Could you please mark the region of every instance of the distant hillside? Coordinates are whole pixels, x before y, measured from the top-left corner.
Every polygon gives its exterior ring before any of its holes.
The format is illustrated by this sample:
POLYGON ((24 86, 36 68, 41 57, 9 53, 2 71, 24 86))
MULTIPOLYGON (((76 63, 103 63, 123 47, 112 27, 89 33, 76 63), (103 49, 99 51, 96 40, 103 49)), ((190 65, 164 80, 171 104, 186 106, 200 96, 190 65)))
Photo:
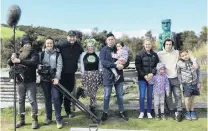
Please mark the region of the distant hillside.
POLYGON ((44 36, 42 37, 50 36, 55 39, 57 39, 66 38, 67 34, 67 32, 63 30, 51 28, 45 27, 40 26, 36 27, 21 25, 19 25, 18 28, 21 32, 22 31, 26 32, 32 28, 33 31, 39 36, 44 36))
MULTIPOLYGON (((16 36, 19 37, 23 36, 26 33, 30 30, 33 30, 36 35, 37 33, 37 36, 41 38, 42 37, 50 36, 55 39, 59 39, 66 38, 67 34, 67 32, 63 30, 50 28, 46 27, 45 27, 40 26, 36 27, 24 25, 21 25, 17 26, 16 36)), ((8 27, 9 26, 5 24, 1 24, 2 35, 2 39, 7 39, 11 37, 12 35, 12 29, 8 27)))
MULTIPOLYGON (((13 29, 8 27, 1 26, 1 35, 2 39, 8 39, 12 37, 13 35, 13 29)), ((24 35, 26 33, 23 31, 21 31, 17 29, 16 32, 16 37, 20 37, 24 35)))

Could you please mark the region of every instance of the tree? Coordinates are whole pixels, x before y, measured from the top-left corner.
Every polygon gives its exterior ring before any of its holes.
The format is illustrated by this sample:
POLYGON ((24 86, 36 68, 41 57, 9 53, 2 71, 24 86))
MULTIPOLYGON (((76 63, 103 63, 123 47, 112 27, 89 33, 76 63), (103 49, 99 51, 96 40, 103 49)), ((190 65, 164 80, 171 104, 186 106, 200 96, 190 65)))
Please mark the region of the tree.
POLYGON ((184 31, 182 35, 183 47, 184 48, 188 50, 191 50, 198 47, 198 39, 194 31, 184 31))
POLYGON ((207 41, 207 26, 203 26, 205 27, 202 27, 202 31, 200 32, 199 41, 200 42, 206 43, 207 41))

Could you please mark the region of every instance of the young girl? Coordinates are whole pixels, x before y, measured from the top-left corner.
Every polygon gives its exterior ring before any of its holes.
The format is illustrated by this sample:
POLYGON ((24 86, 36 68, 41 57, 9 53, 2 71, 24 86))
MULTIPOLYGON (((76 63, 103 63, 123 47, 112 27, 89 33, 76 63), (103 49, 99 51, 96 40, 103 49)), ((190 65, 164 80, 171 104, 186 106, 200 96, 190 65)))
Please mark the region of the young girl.
POLYGON ((158 63, 156 68, 157 70, 157 74, 154 76, 153 77, 149 82, 149 84, 153 84, 154 103, 154 110, 156 115, 156 119, 159 120, 159 114, 158 110, 160 106, 161 115, 161 117, 164 121, 166 119, 165 117, 164 110, 165 94, 168 96, 170 88, 169 90, 169 83, 168 78, 165 72, 166 70, 166 68, 164 64, 160 63, 158 63))
MULTIPOLYGON (((112 53, 112 58, 113 58, 117 59, 115 63, 116 64, 122 64, 123 65, 127 62, 128 58, 128 47, 125 46, 123 42, 118 43, 116 44, 117 52, 116 53, 112 53)), ((115 68, 111 68, 111 70, 113 73, 115 77, 116 82, 119 78, 120 77, 117 72, 115 68)))
POLYGON ((201 74, 199 68, 197 69, 193 68, 193 63, 190 59, 190 55, 189 57, 188 51, 184 50, 181 50, 179 53, 180 60, 178 61, 177 66, 177 70, 178 78, 182 85, 183 85, 185 101, 186 112, 185 116, 187 120, 196 120, 197 118, 196 114, 194 111, 194 96, 200 95, 199 89, 200 89, 202 82, 201 74))

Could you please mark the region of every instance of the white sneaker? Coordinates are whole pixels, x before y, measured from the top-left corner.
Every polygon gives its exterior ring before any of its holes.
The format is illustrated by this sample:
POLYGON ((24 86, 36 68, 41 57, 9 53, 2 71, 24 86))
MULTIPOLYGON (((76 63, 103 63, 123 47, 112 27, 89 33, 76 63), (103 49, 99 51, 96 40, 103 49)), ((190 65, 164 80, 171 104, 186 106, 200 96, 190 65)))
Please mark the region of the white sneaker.
POLYGON ((14 79, 10 79, 10 83, 13 83, 14 81, 14 79))
POLYGON ((141 119, 145 118, 144 117, 144 112, 141 112, 138 118, 141 119))
POLYGON ((152 119, 152 117, 151 113, 147 113, 147 115, 148 119, 152 119))

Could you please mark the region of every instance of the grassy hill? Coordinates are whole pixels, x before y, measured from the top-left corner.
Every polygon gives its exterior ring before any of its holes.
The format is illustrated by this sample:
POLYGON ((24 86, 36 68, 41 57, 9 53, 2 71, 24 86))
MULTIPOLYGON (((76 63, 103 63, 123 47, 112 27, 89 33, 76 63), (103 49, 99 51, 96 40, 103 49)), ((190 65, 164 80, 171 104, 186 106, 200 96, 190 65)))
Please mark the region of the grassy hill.
MULTIPOLYGON (((8 27, 1 26, 1 38, 4 39, 8 39, 12 37, 13 35, 13 29, 8 27)), ((24 35, 25 33, 25 32, 18 30, 16 30, 16 37, 20 37, 24 35)))

